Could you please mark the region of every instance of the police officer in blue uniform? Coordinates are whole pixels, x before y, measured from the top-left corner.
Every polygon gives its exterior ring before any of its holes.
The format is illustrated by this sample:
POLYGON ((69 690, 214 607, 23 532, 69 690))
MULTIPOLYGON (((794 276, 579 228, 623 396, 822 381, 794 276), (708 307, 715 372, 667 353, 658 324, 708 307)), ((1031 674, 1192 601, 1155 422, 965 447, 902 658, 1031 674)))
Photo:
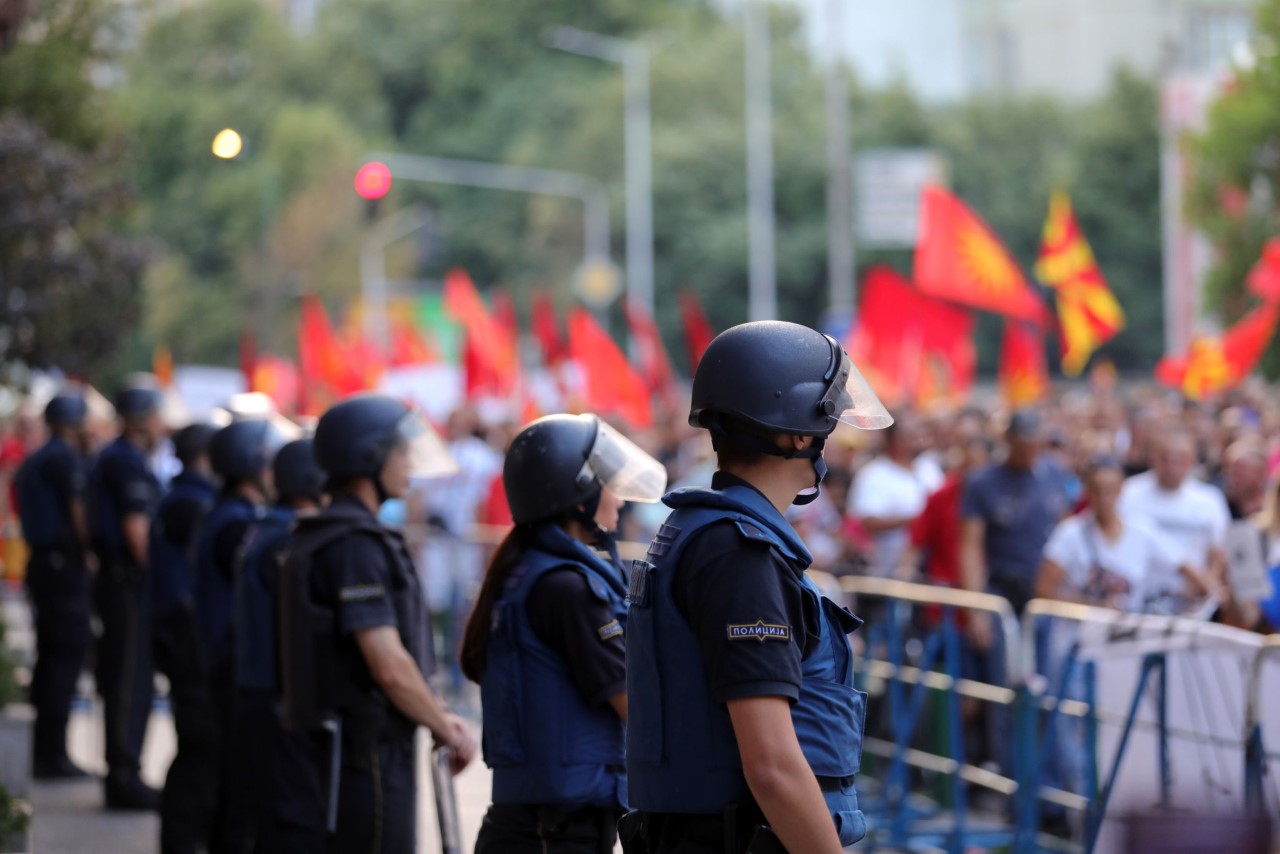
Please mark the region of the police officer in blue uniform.
POLYGON ((227 851, 230 753, 225 748, 231 722, 233 695, 233 669, 232 614, 234 575, 240 550, 250 526, 263 516, 271 495, 271 463, 284 440, 272 423, 262 418, 235 421, 217 431, 208 445, 211 468, 221 480, 220 494, 201 524, 196 543, 195 602, 201 649, 207 666, 209 693, 212 703, 212 738, 214 766, 205 769, 209 781, 219 781, 212 802, 215 811, 208 816, 210 831, 210 851, 227 851))
POLYGON ((834 854, 866 833, 853 782, 860 761, 865 695, 853 688, 852 655, 847 636, 861 621, 822 595, 804 574, 811 556, 783 514, 791 504, 813 501, 826 470, 822 455, 824 442, 840 421, 865 429, 882 428, 892 421, 837 341, 797 324, 765 320, 737 326, 716 337, 697 366, 689 423, 710 431, 719 464, 710 489, 679 489, 663 499, 673 510, 652 543, 646 559, 633 566, 627 639, 629 718, 626 759, 633 812, 623 819, 621 832, 627 852, 780 851, 834 854))
POLYGON ((24 540, 30 551, 25 580, 34 612, 37 655, 29 693, 35 710, 33 772, 36 779, 72 779, 87 776, 66 755, 66 729, 77 680, 85 661, 90 641, 89 570, 89 539, 84 500, 86 483, 83 431, 88 406, 78 394, 59 394, 47 404, 44 415, 50 434, 48 442, 25 459, 15 475, 14 484, 24 540))
POLYGON ((431 669, 430 624, 419 580, 402 537, 380 523, 376 514, 383 501, 407 495, 411 476, 443 475, 457 468, 439 438, 421 418, 393 398, 369 393, 333 405, 319 420, 314 437, 315 458, 325 473, 332 504, 316 516, 299 520, 281 574, 281 644, 284 717, 290 728, 336 736, 329 752, 315 757, 324 788, 326 817, 333 826, 326 849, 335 854, 400 854, 416 847, 416 775, 413 737, 419 725, 430 729, 438 745, 453 749, 455 772, 470 762, 477 746, 470 726, 451 712, 426 684, 431 669))
POLYGON ((195 612, 195 542, 200 525, 217 497, 218 485, 209 460, 208 446, 217 429, 210 424, 196 423, 179 430, 172 438, 174 452, 182 467, 159 504, 151 534, 151 581, 153 645, 156 667, 166 675, 178 747, 167 774, 160 802, 161 854, 193 854, 206 848, 214 785, 208 769, 215 767, 216 745, 212 742, 213 724, 207 664, 204 659, 195 612))
POLYGON ((123 427, 121 435, 102 450, 90 472, 87 500, 93 548, 100 566, 93 592, 103 631, 97 646, 96 678, 104 704, 106 764, 105 798, 107 809, 152 810, 158 808, 158 794, 139 777, 140 757, 154 692, 148 580, 150 529, 162 489, 149 466, 149 457, 165 437, 161 393, 153 386, 137 385, 124 388, 114 402, 123 427))
POLYGON ((617 820, 625 806, 624 727, 627 717, 624 654, 626 580, 612 535, 625 500, 658 501, 667 482, 663 466, 593 415, 551 415, 530 423, 512 442, 504 461, 503 482, 515 526, 494 554, 464 634, 460 656, 464 675, 480 684, 484 714, 483 747, 485 762, 493 768, 492 804, 484 820, 476 846, 476 853, 606 854, 615 848, 617 820))
POLYGON ((248 530, 234 583, 234 667, 236 692, 228 750, 231 761, 231 850, 247 854, 307 854, 324 849, 320 783, 311 756, 310 738, 284 729, 279 718, 280 682, 276 639, 280 566, 296 519, 316 515, 327 500, 323 494, 324 475, 315 460, 312 439, 299 439, 284 445, 276 455, 272 470, 277 503, 248 530))

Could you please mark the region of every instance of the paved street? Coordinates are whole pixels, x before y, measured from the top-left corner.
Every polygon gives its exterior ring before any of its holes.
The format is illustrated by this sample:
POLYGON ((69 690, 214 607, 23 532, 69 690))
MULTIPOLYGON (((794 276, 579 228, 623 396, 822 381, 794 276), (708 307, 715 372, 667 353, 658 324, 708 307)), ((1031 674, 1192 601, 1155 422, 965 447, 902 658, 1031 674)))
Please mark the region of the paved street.
MULTIPOLYGON (((78 783, 35 784, 32 791, 35 812, 34 849, 39 854, 149 854, 158 850, 158 818, 154 815, 105 812, 101 807, 101 786, 95 782, 78 783)), ((490 772, 479 761, 456 780, 465 851, 471 850, 488 801, 490 772)), ((159 785, 174 751, 174 740, 171 719, 164 711, 153 714, 144 756, 144 777, 154 785, 159 785)), ((71 741, 72 757, 84 767, 101 773, 102 723, 95 711, 82 710, 73 717, 71 741)), ((420 852, 440 851, 434 801, 428 774, 424 766, 419 804, 420 852)))

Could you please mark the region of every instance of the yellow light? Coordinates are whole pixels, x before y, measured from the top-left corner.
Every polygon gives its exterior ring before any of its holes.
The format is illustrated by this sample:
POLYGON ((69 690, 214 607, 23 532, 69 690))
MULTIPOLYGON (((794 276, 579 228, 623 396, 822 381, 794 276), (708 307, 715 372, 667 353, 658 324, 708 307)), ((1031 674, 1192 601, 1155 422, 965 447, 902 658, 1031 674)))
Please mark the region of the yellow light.
POLYGON ((212 144, 212 151, 214 155, 222 159, 233 159, 241 153, 243 145, 242 138, 238 132, 229 128, 220 131, 214 138, 212 144))

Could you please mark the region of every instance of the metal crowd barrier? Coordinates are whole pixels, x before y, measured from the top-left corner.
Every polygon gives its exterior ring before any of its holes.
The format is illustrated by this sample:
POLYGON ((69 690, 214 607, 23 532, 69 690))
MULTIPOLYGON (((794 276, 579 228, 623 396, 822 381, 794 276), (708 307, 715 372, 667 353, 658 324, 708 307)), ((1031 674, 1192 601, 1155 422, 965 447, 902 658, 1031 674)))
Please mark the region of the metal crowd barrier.
POLYGON ((997 818, 976 816, 970 808, 971 785, 1011 798, 1018 790, 1018 781, 1007 774, 966 762, 962 698, 970 698, 1005 711, 1002 715, 1013 721, 1019 696, 1016 679, 1021 672, 1021 630, 1008 601, 998 596, 887 579, 847 575, 838 581, 845 594, 857 597, 862 616, 877 612, 864 628, 856 664, 862 688, 879 698, 872 706, 863 752, 886 764, 869 774, 865 760, 863 779, 878 782, 879 787, 866 786, 863 804, 871 831, 865 847, 936 848, 957 853, 971 847, 1013 846, 1018 827, 997 818), (963 677, 959 613, 992 621, 996 630, 994 659, 1003 665, 1005 679, 985 682, 963 677), (940 699, 945 750, 927 750, 915 738, 929 699, 940 699), (914 792, 913 777, 929 771, 949 780, 944 799, 931 801, 914 792), (911 608, 935 605, 939 610, 934 626, 924 626, 912 620, 911 608))
POLYGON ((1048 600, 1031 601, 1020 623, 1002 597, 865 576, 833 579, 818 573, 819 586, 836 586, 858 600, 855 610, 873 617, 854 640, 861 688, 872 693, 860 791, 871 831, 864 847, 963 852, 966 848, 1003 846, 1014 852, 1114 850, 1119 840, 1108 820, 1154 811, 1181 810, 1209 815, 1280 816, 1276 778, 1280 765, 1280 713, 1268 705, 1280 680, 1280 639, 1186 618, 1129 614, 1048 600), (995 769, 974 766, 965 754, 961 699, 981 700, 988 715, 997 715, 1008 750, 995 769), (984 682, 964 677, 959 614, 994 621, 998 663, 984 682), (1054 810, 1076 828, 1074 841, 1039 832, 1045 810, 1054 810), (1078 787, 1046 773, 1062 755, 1084 766, 1078 787), (977 789, 995 793, 996 814, 976 814, 970 805, 977 789), (917 619, 920 608, 935 610, 932 621, 917 619), (943 783, 929 793, 929 773, 943 783))

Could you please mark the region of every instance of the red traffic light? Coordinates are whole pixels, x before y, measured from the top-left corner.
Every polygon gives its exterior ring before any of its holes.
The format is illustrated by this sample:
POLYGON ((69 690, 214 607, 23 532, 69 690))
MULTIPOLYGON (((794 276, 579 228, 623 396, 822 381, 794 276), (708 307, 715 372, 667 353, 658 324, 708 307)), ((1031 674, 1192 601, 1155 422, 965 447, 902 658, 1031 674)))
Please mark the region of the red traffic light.
POLYGON ((384 163, 376 161, 371 161, 361 166, 355 176, 354 185, 356 192, 363 198, 371 201, 380 199, 389 193, 392 181, 391 169, 384 163))

